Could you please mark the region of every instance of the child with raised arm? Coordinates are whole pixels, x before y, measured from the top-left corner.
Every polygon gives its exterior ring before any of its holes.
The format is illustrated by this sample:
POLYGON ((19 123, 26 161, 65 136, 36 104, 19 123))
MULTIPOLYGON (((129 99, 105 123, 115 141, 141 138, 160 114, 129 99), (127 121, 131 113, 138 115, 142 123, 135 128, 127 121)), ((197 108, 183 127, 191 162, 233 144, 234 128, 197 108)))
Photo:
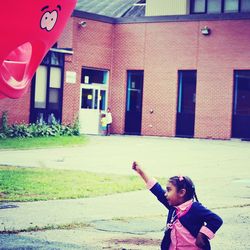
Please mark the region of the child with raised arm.
POLYGON ((161 250, 207 250, 211 249, 209 240, 213 238, 215 232, 219 229, 223 222, 221 218, 217 215, 201 205, 198 201, 196 194, 194 185, 191 179, 186 176, 174 176, 169 179, 165 191, 155 179, 148 176, 147 174, 137 162, 133 162, 132 167, 141 177, 144 181, 149 189, 165 207, 169 210, 167 218, 166 230, 161 245, 161 250))

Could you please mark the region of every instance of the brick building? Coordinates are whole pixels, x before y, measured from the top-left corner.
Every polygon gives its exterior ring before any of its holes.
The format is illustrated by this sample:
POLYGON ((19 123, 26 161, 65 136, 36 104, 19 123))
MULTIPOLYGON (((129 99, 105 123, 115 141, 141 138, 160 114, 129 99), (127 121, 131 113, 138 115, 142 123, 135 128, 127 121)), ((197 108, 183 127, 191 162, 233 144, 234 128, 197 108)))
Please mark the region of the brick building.
POLYGON ((82 132, 93 134, 98 133, 100 112, 104 112, 110 106, 113 116, 112 133, 121 134, 130 134, 224 139, 237 138, 250 138, 250 2, 243 0, 219 1, 211 0, 175 1, 150 0, 144 1, 131 1, 123 8, 118 8, 119 1, 115 0, 111 9, 96 5, 89 6, 80 0, 59 41, 44 59, 33 80, 32 87, 25 96, 17 100, 5 99, 0 100, 0 111, 8 110, 10 123, 17 122, 33 122, 39 119, 47 120, 52 112, 63 123, 71 123, 79 116, 82 132), (90 13, 91 7, 94 13, 90 13))

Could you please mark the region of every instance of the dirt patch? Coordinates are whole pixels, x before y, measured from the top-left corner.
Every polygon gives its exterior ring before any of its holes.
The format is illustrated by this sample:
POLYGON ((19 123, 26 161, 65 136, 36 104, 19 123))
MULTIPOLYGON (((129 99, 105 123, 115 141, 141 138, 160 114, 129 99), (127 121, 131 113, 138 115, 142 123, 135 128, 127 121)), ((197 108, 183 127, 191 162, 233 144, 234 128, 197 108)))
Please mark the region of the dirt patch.
POLYGON ((131 245, 135 245, 154 246, 160 246, 161 241, 159 239, 145 238, 128 238, 124 239, 111 239, 107 241, 107 243, 116 244, 121 245, 119 244, 131 245))

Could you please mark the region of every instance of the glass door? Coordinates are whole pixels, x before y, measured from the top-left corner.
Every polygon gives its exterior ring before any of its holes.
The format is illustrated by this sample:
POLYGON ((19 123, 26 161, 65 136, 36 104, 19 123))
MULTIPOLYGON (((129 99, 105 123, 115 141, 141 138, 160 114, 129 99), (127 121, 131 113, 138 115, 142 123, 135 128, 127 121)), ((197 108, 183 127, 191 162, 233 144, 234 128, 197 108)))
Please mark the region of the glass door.
POLYGON ((99 89, 95 88, 89 88, 91 89, 86 88, 82 87, 84 88, 81 88, 81 109, 99 109, 98 96, 99 89))
POLYGON ((234 78, 234 97, 233 112, 232 133, 232 137, 235 138, 250 138, 250 71, 244 70, 240 71, 235 71, 234 78))
POLYGON ((100 132, 100 114, 106 110, 107 108, 107 104, 106 95, 107 89, 102 88, 101 86, 93 85, 89 86, 81 85, 81 91, 80 110, 79 114, 80 130, 81 133, 90 134, 99 134, 100 132))
POLYGON ((108 75, 108 71, 104 70, 89 68, 82 68, 81 82, 80 93, 80 108, 79 112, 80 132, 87 134, 100 134, 100 119, 101 113, 106 112, 107 107, 108 75))
POLYGON ((177 113, 176 132, 176 136, 185 137, 193 137, 194 135, 195 112, 196 92, 196 71, 188 70, 184 70, 186 71, 179 71, 178 78, 178 96, 177 113))
POLYGON ((127 98, 126 105, 125 126, 125 133, 127 134, 131 134, 140 135, 141 133, 142 108, 143 86, 143 71, 128 71, 127 82, 127 98))

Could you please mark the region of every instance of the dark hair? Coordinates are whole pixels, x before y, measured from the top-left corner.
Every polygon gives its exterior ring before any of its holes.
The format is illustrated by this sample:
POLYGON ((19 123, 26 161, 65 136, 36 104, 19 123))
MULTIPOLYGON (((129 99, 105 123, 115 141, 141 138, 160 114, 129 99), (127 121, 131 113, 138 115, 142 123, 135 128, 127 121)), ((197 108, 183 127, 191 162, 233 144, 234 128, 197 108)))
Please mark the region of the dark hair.
POLYGON ((185 193, 184 199, 187 200, 185 201, 196 198, 194 199, 198 202, 199 202, 195 191, 195 187, 191 179, 187 176, 174 176, 169 179, 169 182, 175 186, 178 192, 179 191, 182 189, 185 189, 186 191, 186 195, 185 193))

